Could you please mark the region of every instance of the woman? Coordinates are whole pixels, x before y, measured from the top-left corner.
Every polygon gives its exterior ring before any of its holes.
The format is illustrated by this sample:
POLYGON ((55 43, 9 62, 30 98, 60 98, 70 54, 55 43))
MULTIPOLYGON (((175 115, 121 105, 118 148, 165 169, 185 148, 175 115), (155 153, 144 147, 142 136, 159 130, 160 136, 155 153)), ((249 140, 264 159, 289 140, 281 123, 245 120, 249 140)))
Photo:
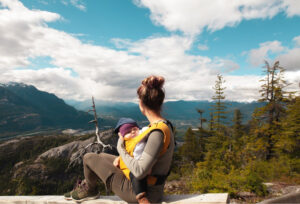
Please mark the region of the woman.
MULTIPOLYGON (((119 138, 117 148, 121 158, 128 169, 137 179, 150 178, 147 187, 147 197, 150 202, 160 202, 162 199, 165 180, 169 173, 174 149, 174 139, 172 125, 161 116, 161 110, 165 95, 163 87, 164 82, 164 78, 159 76, 151 76, 144 79, 137 91, 139 99, 139 107, 142 114, 146 116, 151 126, 153 127, 158 124, 164 123, 167 124, 167 130, 170 134, 166 140, 166 132, 154 128, 147 136, 147 140, 145 148, 139 160, 136 160, 126 151, 122 137, 119 138)), ((103 153, 98 154, 92 153, 88 153, 83 157, 84 172, 85 180, 74 189, 71 193, 73 200, 80 202, 80 201, 92 199, 96 198, 98 195, 96 188, 97 179, 100 178, 106 185, 108 189, 113 191, 117 195, 126 202, 133 203, 137 202, 136 196, 133 191, 131 182, 125 175, 123 171, 113 165, 114 161, 117 157, 115 156, 103 153)))

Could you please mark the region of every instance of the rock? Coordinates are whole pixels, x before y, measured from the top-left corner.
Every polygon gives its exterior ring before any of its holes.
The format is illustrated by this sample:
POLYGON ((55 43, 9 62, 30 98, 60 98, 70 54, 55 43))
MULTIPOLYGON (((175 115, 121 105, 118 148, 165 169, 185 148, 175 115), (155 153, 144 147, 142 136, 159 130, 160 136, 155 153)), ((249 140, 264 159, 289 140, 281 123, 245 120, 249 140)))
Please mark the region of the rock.
POLYGON ((14 168, 16 169, 23 165, 25 163, 22 161, 17 163, 14 165, 14 168))
POLYGON ((282 194, 295 193, 299 193, 300 191, 300 185, 295 185, 297 186, 288 186, 284 188, 281 190, 282 194))
MULTIPOLYGON (((40 190, 45 186, 54 186, 58 185, 57 182, 60 182, 60 192, 65 188, 69 188, 70 184, 73 185, 74 181, 82 173, 78 173, 82 171, 82 158, 84 153, 91 152, 101 153, 103 148, 101 144, 92 145, 85 149, 86 146, 96 141, 96 137, 94 136, 84 140, 79 140, 90 135, 85 135, 82 137, 70 137, 78 140, 47 150, 36 157, 31 157, 25 161, 21 161, 15 164, 11 172, 12 174, 11 179, 16 187, 15 194, 19 194, 41 192, 50 192, 50 189, 40 190)), ((19 145, 18 142, 23 142, 28 139, 28 142, 23 146, 31 148, 35 145, 39 145, 39 142, 44 139, 39 137, 37 141, 33 138, 19 139, 18 141, 8 142, 5 143, 0 150, 0 154, 13 154, 19 145)), ((113 129, 100 132, 101 141, 105 144, 110 144, 115 149, 118 137, 115 136, 113 129)))
POLYGON ((78 150, 79 149, 84 147, 90 143, 91 143, 96 139, 93 137, 83 141, 76 141, 51 149, 38 156, 38 158, 34 161, 37 162, 42 162, 42 159, 55 158, 70 158, 74 152, 78 150))
POLYGON ((239 197, 245 198, 250 197, 254 197, 257 195, 255 193, 249 192, 238 192, 237 195, 239 197))
MULTIPOLYGON (((170 203, 177 204, 189 203, 210 204, 224 204, 229 203, 229 198, 228 193, 210 193, 206 194, 202 194, 182 195, 169 195, 164 197, 162 204, 170 203)), ((73 201, 66 201, 63 196, 0 196, 0 203, 3 204, 22 203, 27 204, 25 203, 36 204, 45 204, 49 203, 54 204, 65 204, 76 203, 73 201)), ((89 204, 101 204, 105 203, 116 204, 126 204, 126 202, 121 200, 118 196, 101 196, 97 200, 84 201, 84 203, 89 204)))
MULTIPOLYGON (((92 143, 96 141, 96 137, 92 137, 83 141, 79 140, 57 147, 51 149, 38 156, 38 158, 34 161, 37 162, 41 162, 43 158, 44 159, 53 158, 65 158, 70 159, 71 162, 79 156, 83 152, 81 152, 87 145, 92 143)), ((103 143, 107 144, 111 144, 112 147, 115 147, 117 142, 117 138, 112 128, 109 130, 103 131, 100 133, 100 137, 103 143)), ((94 145, 87 148, 85 152, 92 152, 99 153, 103 150, 101 145, 94 145)))

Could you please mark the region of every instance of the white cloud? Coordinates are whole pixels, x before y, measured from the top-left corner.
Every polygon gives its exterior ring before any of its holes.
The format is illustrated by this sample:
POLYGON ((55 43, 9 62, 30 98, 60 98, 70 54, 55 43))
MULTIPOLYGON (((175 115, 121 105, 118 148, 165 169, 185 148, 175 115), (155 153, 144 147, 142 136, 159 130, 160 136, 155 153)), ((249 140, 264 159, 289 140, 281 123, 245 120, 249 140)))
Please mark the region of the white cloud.
POLYGON ((300 70, 300 47, 296 47, 296 48, 288 50, 287 53, 280 55, 275 59, 278 60, 279 60, 281 65, 288 70, 292 71, 293 70, 300 70))
POLYGON ((58 14, 45 11, 34 10, 34 11, 28 9, 22 5, 19 1, 13 0, 1 0, 0 2, 2 7, 3 7, 0 11, 0 57, 0 69, 11 69, 16 67, 20 67, 28 65, 29 63, 27 59, 29 57, 34 57, 32 42, 36 41, 37 38, 42 38, 45 33, 40 31, 34 28, 45 27, 46 29, 45 23, 57 20, 61 17, 58 14))
POLYGON ((246 76, 233 76, 227 75, 223 77, 226 81, 224 85, 225 85, 226 89, 225 88, 226 99, 237 101, 251 102, 253 99, 258 100, 260 96, 259 95, 258 91, 260 86, 259 80, 261 79, 261 76, 250 75, 246 76))
POLYGON ((208 46, 203 44, 200 44, 196 47, 200 50, 207 50, 210 48, 208 46))
POLYGON ((293 48, 286 50, 286 52, 276 57, 276 60, 279 60, 282 66, 288 70, 293 71, 295 71, 300 70, 300 36, 297 36, 293 38, 294 46, 293 48))
POLYGON ((134 0, 135 4, 139 6, 149 8, 151 15, 150 17, 155 24, 164 26, 166 28, 171 31, 178 31, 178 30, 190 35, 195 35, 201 33, 205 28, 211 31, 219 30, 227 26, 234 26, 241 22, 244 18, 247 20, 261 18, 271 18, 280 12, 285 11, 288 16, 300 15, 300 8, 298 0, 240 0, 236 1, 228 0, 213 0, 215 1, 207 0, 162 0, 158 1, 148 0, 134 0))
POLYGON ((293 38, 294 43, 295 41, 295 46, 298 47, 300 47, 300 36, 297 36, 293 38))
POLYGON ((122 51, 91 44, 84 43, 73 35, 48 27, 46 23, 61 19, 59 14, 36 10, 29 10, 16 0, 0 0, 1 4, 6 8, 0 9, 0 72, 0 82, 15 81, 31 84, 42 90, 52 92, 65 99, 88 99, 93 95, 99 100, 114 100, 129 101, 136 100, 136 90, 142 79, 151 74, 163 75, 166 79, 166 87, 167 99, 172 100, 178 99, 191 100, 199 99, 209 100, 213 94, 212 87, 215 82, 217 73, 227 73, 225 79, 232 84, 227 98, 244 101, 254 100, 259 86, 257 76, 229 76, 229 72, 239 67, 236 63, 228 59, 214 58, 188 54, 194 41, 193 37, 173 35, 152 37, 134 42, 129 40, 117 39, 111 39, 122 51), (33 70, 26 68, 30 63, 29 58, 33 59, 46 56, 51 58, 51 64, 56 67, 33 70), (75 72, 76 76, 71 73, 70 68, 75 72), (236 85, 243 84, 242 88, 236 85))
POLYGON ((219 58, 215 57, 217 58, 214 58, 214 62, 212 64, 211 68, 214 69, 218 72, 222 73, 226 73, 231 72, 240 68, 240 66, 238 64, 231 60, 219 58))
POLYGON ((83 1, 81 0, 70 0, 70 3, 77 8, 83 11, 86 11, 86 7, 83 1))
POLYGON ((286 8, 286 12, 288 17, 293 17, 291 16, 299 15, 300 13, 300 1, 298 0, 283 0, 282 3, 286 8))
POLYGON ((270 60, 269 58, 269 54, 277 54, 283 51, 284 51, 285 48, 281 45, 281 42, 277 41, 269 41, 267 42, 261 43, 259 48, 257 49, 253 49, 249 51, 249 59, 250 63, 254 66, 259 66, 263 64, 264 62, 264 60, 270 60))
POLYGON ((84 1, 82 0, 61 0, 61 3, 67 6, 68 5, 70 4, 75 7, 82 11, 86 11, 87 9, 84 1))
POLYGON ((280 64, 286 69, 290 71, 293 71, 300 70, 300 36, 297 36, 292 39, 294 43, 294 47, 289 49, 286 47, 282 46, 281 42, 277 41, 270 41, 262 43, 261 43, 259 48, 250 50, 251 51, 245 52, 244 53, 244 54, 248 54, 248 58, 250 63, 254 66, 260 66, 265 63, 264 62, 265 60, 270 61, 275 61, 279 60, 280 64), (272 57, 269 55, 273 55, 272 57))

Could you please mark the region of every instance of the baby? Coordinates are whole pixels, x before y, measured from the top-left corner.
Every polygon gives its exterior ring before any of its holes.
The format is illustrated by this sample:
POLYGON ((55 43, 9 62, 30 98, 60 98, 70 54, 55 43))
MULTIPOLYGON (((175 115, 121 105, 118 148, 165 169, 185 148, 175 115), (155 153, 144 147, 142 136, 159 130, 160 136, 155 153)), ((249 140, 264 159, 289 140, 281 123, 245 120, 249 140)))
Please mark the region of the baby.
MULTIPOLYGON (((145 127, 140 130, 139 126, 137 124, 133 119, 129 118, 120 118, 120 119, 114 131, 119 133, 117 134, 122 137, 126 140, 133 138, 137 136, 146 130, 149 127, 145 127)), ((132 184, 133 190, 134 191, 136 195, 136 199, 137 199, 139 203, 150 203, 147 198, 146 196, 147 186, 147 177, 144 177, 146 178, 140 180, 135 177, 134 177, 132 173, 130 173, 130 180, 132 184)), ((141 156, 146 144, 145 141, 140 141, 135 147, 133 154, 134 159, 138 160, 141 156)), ((117 157, 114 162, 113 161, 114 166, 118 167, 120 162, 120 157, 117 157)))

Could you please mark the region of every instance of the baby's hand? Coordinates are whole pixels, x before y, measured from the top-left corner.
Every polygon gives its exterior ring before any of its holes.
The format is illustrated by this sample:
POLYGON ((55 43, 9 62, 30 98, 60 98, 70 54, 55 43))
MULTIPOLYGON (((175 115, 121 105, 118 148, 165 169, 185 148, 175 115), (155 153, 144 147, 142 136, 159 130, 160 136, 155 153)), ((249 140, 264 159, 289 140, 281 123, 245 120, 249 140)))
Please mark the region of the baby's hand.
POLYGON ((120 161, 120 157, 118 157, 113 161, 113 165, 116 167, 119 167, 120 161))

